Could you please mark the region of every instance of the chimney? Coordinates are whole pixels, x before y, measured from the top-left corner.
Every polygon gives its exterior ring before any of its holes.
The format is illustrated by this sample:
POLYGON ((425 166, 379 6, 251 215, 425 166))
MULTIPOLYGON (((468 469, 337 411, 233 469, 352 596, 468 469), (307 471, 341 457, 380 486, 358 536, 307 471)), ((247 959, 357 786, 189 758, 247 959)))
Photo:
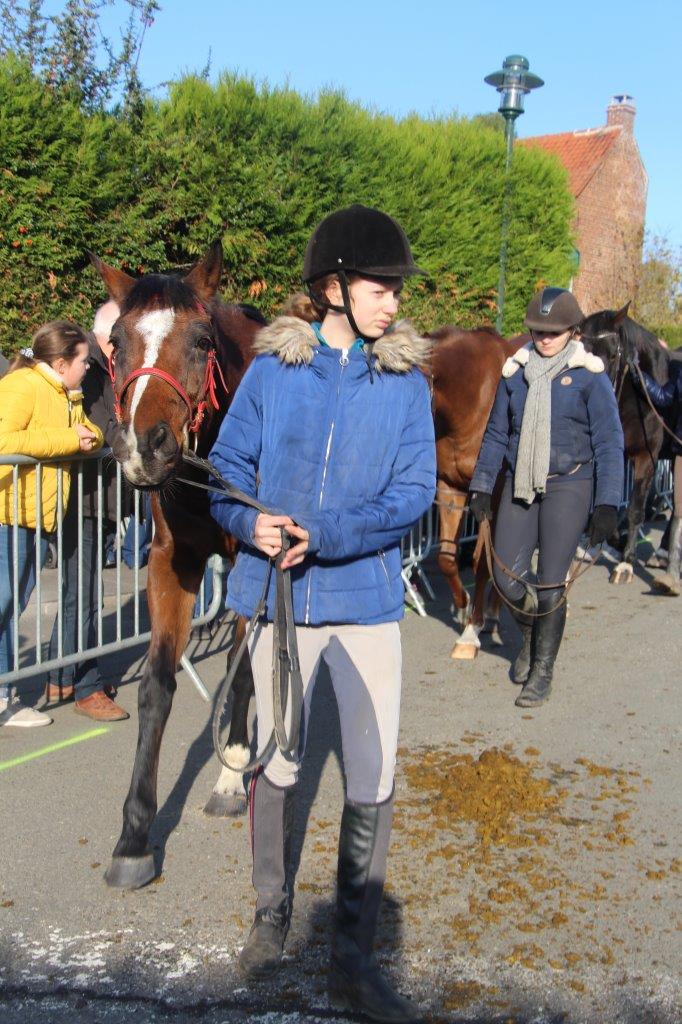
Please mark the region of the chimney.
POLYGON ((607 110, 607 125, 621 125, 625 133, 632 135, 636 110, 633 97, 627 94, 621 94, 613 96, 607 110))

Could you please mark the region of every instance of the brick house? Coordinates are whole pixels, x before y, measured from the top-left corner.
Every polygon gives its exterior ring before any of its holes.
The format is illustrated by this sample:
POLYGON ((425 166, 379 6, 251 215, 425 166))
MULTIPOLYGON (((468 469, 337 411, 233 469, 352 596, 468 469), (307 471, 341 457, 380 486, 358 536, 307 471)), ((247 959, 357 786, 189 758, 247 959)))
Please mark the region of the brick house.
POLYGON ((641 261, 648 181, 634 135, 635 106, 631 96, 619 95, 613 98, 607 109, 607 123, 604 127, 528 138, 518 141, 521 146, 537 146, 557 156, 566 167, 571 191, 575 199, 576 215, 574 226, 576 245, 580 254, 579 269, 573 281, 573 291, 586 314, 605 308, 618 308, 634 296, 641 261))

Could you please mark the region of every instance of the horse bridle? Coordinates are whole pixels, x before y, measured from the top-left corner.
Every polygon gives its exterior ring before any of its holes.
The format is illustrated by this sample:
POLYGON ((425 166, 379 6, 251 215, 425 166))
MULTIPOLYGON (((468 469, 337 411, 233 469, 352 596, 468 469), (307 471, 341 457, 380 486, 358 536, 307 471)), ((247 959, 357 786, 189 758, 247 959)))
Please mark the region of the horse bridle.
POLYGON ((621 377, 621 365, 623 353, 623 346, 620 332, 616 330, 610 330, 608 331, 601 331, 597 334, 593 336, 588 336, 581 333, 581 340, 589 342, 593 344, 597 341, 601 341, 611 337, 616 337, 617 341, 617 345, 613 373, 609 371, 608 375, 617 398, 619 401, 624 383, 628 370, 627 361, 621 377))
MULTIPOLYGON (((108 358, 108 368, 114 395, 114 412, 118 424, 122 424, 123 416, 122 403, 127 390, 134 381, 143 376, 153 376, 169 384, 187 406, 189 421, 187 427, 188 432, 197 435, 209 406, 216 410, 219 408, 216 384, 216 372, 227 395, 228 389, 222 370, 218 361, 215 346, 212 342, 208 349, 203 382, 195 405, 180 381, 169 373, 157 367, 143 366, 131 372, 125 379, 118 393, 116 389, 115 362, 115 351, 108 358)), ((212 325, 211 317, 203 305, 197 303, 196 307, 199 312, 207 316, 212 325)))

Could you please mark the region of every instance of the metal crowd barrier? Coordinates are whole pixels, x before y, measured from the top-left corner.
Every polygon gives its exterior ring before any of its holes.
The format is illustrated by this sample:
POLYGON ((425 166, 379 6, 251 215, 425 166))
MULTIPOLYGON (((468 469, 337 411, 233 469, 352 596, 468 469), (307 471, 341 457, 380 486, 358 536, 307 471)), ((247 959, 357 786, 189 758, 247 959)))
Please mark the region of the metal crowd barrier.
MULTIPOLYGON (((438 507, 434 505, 410 531, 401 542, 402 567, 402 577, 407 597, 421 617, 426 617, 427 613, 423 599, 415 586, 413 577, 416 575, 428 597, 433 600, 434 592, 422 564, 438 544, 438 507)), ((660 513, 672 507, 673 481, 672 460, 664 459, 657 462, 652 489, 655 513, 660 513)), ((471 512, 467 509, 464 516, 458 543, 462 544, 475 541, 477 537, 477 524, 471 512)), ((629 459, 626 463, 622 498, 619 508, 624 508, 629 502, 634 483, 634 469, 629 459)))
MULTIPOLYGON (((13 684, 21 679, 148 643, 151 636, 146 609, 146 572, 140 564, 140 543, 142 532, 140 516, 142 503, 140 492, 132 488, 132 523, 123 514, 124 485, 120 464, 115 463, 115 518, 110 520, 106 509, 105 494, 110 474, 103 463, 114 460, 107 448, 89 456, 41 460, 19 455, 0 456, 0 465, 12 467, 11 495, 13 552, 18 551, 19 486, 19 467, 34 466, 36 509, 42 508, 43 467, 50 466, 57 470, 57 526, 54 534, 46 535, 38 515, 32 570, 35 575, 35 588, 31 599, 35 610, 35 626, 32 636, 22 636, 29 618, 25 615, 20 625, 19 562, 14 556, 12 567, 12 596, 13 664, 9 672, 0 674, 0 684, 13 684), (71 475, 69 502, 77 500, 77 614, 76 651, 65 654, 63 577, 64 477, 69 471, 71 475), (95 505, 95 570, 96 576, 95 617, 96 642, 88 644, 84 637, 84 598, 83 547, 84 496, 84 469, 85 465, 94 461, 97 466, 95 505), (113 594, 105 584, 105 541, 114 530, 115 563, 111 571, 114 575, 113 594), (40 553, 43 540, 47 537, 56 547, 56 573, 43 567, 40 553), (123 535, 126 525, 132 529, 133 565, 129 571, 124 569, 122 554, 123 535), (56 650, 51 657, 44 646, 56 619, 56 650), (57 605, 51 614, 50 605, 57 605)), ((192 620, 193 627, 210 623, 220 611, 223 594, 224 564, 218 555, 208 561, 213 571, 212 601, 206 604, 204 580, 200 586, 198 614, 192 620)), ((180 663, 204 699, 208 701, 210 696, 185 651, 180 663)))

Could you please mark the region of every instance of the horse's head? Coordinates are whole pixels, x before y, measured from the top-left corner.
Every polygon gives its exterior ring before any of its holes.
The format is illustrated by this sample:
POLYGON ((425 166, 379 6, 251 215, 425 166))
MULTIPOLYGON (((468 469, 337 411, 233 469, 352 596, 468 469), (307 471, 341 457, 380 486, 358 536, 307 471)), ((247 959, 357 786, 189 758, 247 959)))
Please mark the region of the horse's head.
POLYGON ((151 274, 135 279, 91 256, 91 260, 107 287, 109 294, 120 306, 122 313, 112 329, 111 340, 114 346, 111 367, 119 427, 112 449, 130 483, 141 488, 160 488, 172 478, 179 466, 191 434, 197 434, 206 410, 210 415, 214 391, 215 337, 209 306, 217 290, 222 268, 222 246, 216 241, 205 257, 184 277, 167 274, 151 274))
POLYGON ((629 307, 628 303, 618 311, 608 310, 599 311, 586 317, 580 326, 581 339, 586 349, 601 358, 612 383, 615 388, 623 362, 632 353, 628 351, 623 331, 623 326, 626 320, 629 307))

